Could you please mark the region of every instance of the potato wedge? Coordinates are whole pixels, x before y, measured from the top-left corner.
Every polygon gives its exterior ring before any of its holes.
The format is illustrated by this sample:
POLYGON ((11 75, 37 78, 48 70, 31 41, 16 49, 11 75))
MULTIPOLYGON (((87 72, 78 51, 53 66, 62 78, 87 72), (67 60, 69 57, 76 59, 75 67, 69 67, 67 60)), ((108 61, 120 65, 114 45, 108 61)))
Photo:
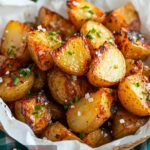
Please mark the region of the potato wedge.
POLYGON ((83 35, 85 36, 88 43, 89 47, 91 51, 98 48, 103 45, 105 41, 109 42, 109 41, 113 42, 114 40, 114 38, 112 34, 105 26, 100 23, 93 21, 87 21, 86 23, 82 25, 81 30, 80 30, 83 35))
POLYGON ((88 20, 93 20, 98 22, 102 22, 104 20, 105 16, 105 14, 100 8, 96 7, 90 3, 86 1, 82 0, 68 0, 67 3, 67 9, 69 17, 69 18, 76 27, 78 29, 80 29, 82 25, 83 24, 88 20))
POLYGON ((30 30, 30 28, 24 24, 18 21, 9 21, 5 28, 3 35, 1 47, 1 53, 7 57, 11 58, 15 58, 19 59, 24 62, 28 62, 26 61, 30 60, 30 56, 27 45, 27 37, 28 33, 30 30))
POLYGON ((85 133, 89 133, 99 128, 111 115, 111 108, 113 100, 113 98, 111 94, 108 90, 109 89, 101 89, 97 91, 97 92, 89 94, 90 93, 85 94, 85 97, 81 98, 80 101, 74 104, 74 108, 72 108, 70 107, 67 113, 67 121, 70 129, 75 132, 78 133, 82 132, 85 133))
POLYGON ((148 83, 148 78, 147 80, 146 76, 135 74, 137 75, 132 75, 127 77, 123 80, 122 81, 119 85, 118 92, 119 99, 121 103, 124 107, 125 108, 130 112, 138 116, 149 116, 150 114, 150 86, 149 88, 150 83, 148 83))
POLYGON ((128 112, 122 108, 120 109, 119 109, 113 119, 112 128, 112 134, 115 139, 116 139, 129 135, 133 134, 142 126, 146 123, 147 119, 142 117, 143 118, 134 115, 128 112))
POLYGON ((81 141, 80 139, 65 127, 59 122, 57 122, 53 123, 54 124, 48 126, 44 132, 43 135, 44 138, 45 136, 48 140, 55 141, 70 140, 76 140, 81 141))
POLYGON ((60 15, 44 7, 40 7, 42 8, 39 10, 38 18, 37 23, 38 21, 38 25, 42 25, 43 27, 47 29, 47 31, 55 31, 59 33, 63 38, 63 39, 71 37, 76 31, 76 30, 73 24, 68 20, 64 18, 60 15))
POLYGON ((51 119, 51 116, 50 111, 48 106, 48 102, 46 98, 42 96, 34 96, 36 97, 32 97, 25 99, 20 100, 15 102, 15 115, 17 119, 28 124, 36 134, 42 132, 48 124, 51 119))
POLYGON ((97 147, 98 147, 104 144, 108 143, 112 141, 112 139, 111 135, 104 130, 102 129, 98 129, 88 134, 82 139, 84 143, 85 143, 90 146, 94 148, 97 147))
POLYGON ((49 72, 48 77, 48 84, 50 92, 53 97, 58 103, 63 104, 69 104, 77 99, 78 99, 84 96, 86 92, 90 91, 91 90, 91 86, 88 82, 84 77, 80 77, 68 75, 63 72, 59 69, 55 67, 54 69, 49 72))
POLYGON ((143 70, 143 66, 144 66, 143 62, 140 60, 126 59, 126 76, 128 76, 134 74, 142 74, 143 70))
POLYGON ((49 69, 53 66, 53 62, 51 54, 52 51, 61 46, 62 42, 60 36, 55 32, 49 32, 37 31, 33 31, 29 33, 28 38, 28 45, 30 54, 33 60, 42 71, 45 71, 49 69))
POLYGON ((71 38, 63 45, 59 48, 53 51, 52 54, 53 59, 55 64, 65 72, 69 74, 74 74, 72 75, 80 76, 86 73, 87 70, 90 62, 91 61, 91 57, 90 52, 88 48, 87 44, 84 38, 81 34, 77 34, 71 38))
POLYGON ((144 65, 143 70, 143 75, 147 76, 149 79, 150 81, 150 67, 146 65, 144 65))
POLYGON ((139 31, 140 29, 140 25, 141 25, 139 17, 134 7, 131 3, 129 3, 119 8, 113 10, 106 15, 104 22, 103 22, 106 27, 113 32, 114 31, 118 31, 123 27, 129 30, 134 30, 139 31))
POLYGON ((32 87, 32 86, 34 82, 34 75, 32 71, 28 68, 22 68, 18 71, 16 71, 8 74, 2 77, 1 76, 2 82, 0 84, 0 97, 6 102, 10 102, 15 101, 24 97, 32 87))
POLYGON ((126 29, 122 29, 122 30, 116 33, 115 35, 115 39, 116 43, 126 59, 135 59, 135 60, 139 59, 143 59, 148 56, 150 56, 150 43, 148 43, 140 33, 133 31, 127 31, 126 29))
POLYGON ((125 60, 121 52, 114 46, 108 43, 106 43, 99 49, 98 49, 95 57, 92 61, 89 71, 87 74, 88 79, 91 84, 97 87, 108 87, 116 84, 117 83, 125 76, 126 68, 125 60))

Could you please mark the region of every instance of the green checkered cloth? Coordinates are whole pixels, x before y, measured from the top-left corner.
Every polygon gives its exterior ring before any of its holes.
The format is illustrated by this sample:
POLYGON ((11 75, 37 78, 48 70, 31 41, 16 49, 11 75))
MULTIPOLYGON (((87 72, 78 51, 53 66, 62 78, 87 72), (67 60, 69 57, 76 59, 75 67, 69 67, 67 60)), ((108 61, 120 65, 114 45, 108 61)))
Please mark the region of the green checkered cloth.
MULTIPOLYGON (((8 136, 2 131, 0 131, 0 150, 28 150, 27 148, 19 143, 8 136)), ((146 143, 141 144, 134 148, 134 150, 150 150, 150 139, 145 142, 146 143)))

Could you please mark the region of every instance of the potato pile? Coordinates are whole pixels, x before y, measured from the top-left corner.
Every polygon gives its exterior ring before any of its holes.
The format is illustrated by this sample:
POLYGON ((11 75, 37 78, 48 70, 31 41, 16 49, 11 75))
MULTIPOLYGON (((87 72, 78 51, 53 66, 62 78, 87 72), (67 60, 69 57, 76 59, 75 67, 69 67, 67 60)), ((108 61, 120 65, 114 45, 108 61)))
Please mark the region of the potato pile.
POLYGON ((66 5, 69 19, 65 19, 60 15, 44 7, 40 8, 37 20, 33 23, 23 23, 13 20, 9 21, 4 31, 0 48, 0 96, 10 107, 15 117, 19 120, 29 125, 37 136, 41 138, 46 138, 51 141, 76 140, 87 144, 92 147, 97 147, 119 138, 133 134, 142 126, 146 123, 150 114, 150 68, 144 64, 144 60, 150 55, 150 43, 140 32, 140 21, 135 9, 131 3, 113 10, 107 14, 97 7, 90 3, 83 0, 68 0, 66 5))

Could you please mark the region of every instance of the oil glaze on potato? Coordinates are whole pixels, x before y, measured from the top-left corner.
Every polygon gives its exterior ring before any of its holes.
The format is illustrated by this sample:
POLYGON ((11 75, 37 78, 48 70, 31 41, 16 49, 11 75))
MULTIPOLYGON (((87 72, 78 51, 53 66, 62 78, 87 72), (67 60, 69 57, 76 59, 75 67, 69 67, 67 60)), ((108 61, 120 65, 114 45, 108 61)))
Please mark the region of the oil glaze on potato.
POLYGON ((11 58, 15 58, 19 59, 24 62, 28 61, 30 58, 30 56, 27 45, 27 37, 28 33, 30 30, 30 28, 24 24, 23 24, 18 21, 9 21, 5 28, 3 35, 3 38, 1 46, 1 53, 7 57, 11 58))
POLYGON ((95 58, 93 59, 89 70, 87 75, 89 82, 93 85, 97 87, 108 87, 116 84, 117 83, 125 76, 126 68, 125 60, 122 54, 115 46, 108 43, 105 43, 104 45, 97 50, 95 58))
POLYGON ((125 78, 125 79, 120 82, 118 90, 118 95, 121 103, 124 107, 127 110, 132 113, 138 116, 149 116, 150 114, 150 101, 149 103, 150 97, 150 90, 148 80, 145 76, 141 75, 132 75, 125 78))
POLYGON ((48 102, 46 98, 42 96, 36 96, 32 97, 20 100, 15 102, 15 115, 17 119, 28 124, 32 129, 35 133, 39 133, 45 129, 45 128, 48 124, 51 119, 51 117, 50 110, 48 106, 48 102))
POLYGON ((77 140, 82 141, 70 131, 60 123, 58 122, 57 122, 53 123, 54 124, 48 126, 44 132, 43 135, 44 138, 45 136, 48 140, 52 141, 56 141, 69 140, 77 140))
POLYGON ((80 28, 82 25, 83 24, 88 20, 93 20, 98 22, 102 22, 103 21, 105 17, 105 13, 99 8, 86 1, 82 0, 68 0, 67 3, 67 9, 69 17, 69 18, 76 27, 77 29, 81 29, 80 28))
POLYGON ((83 75, 87 71, 89 64, 91 60, 91 57, 89 49, 86 42, 84 38, 81 34, 78 34, 72 37, 64 44, 59 48, 53 51, 52 54, 53 59, 55 64, 65 72, 69 74, 71 74, 79 76, 83 75))
POLYGON ((84 96, 84 94, 90 90, 91 90, 91 86, 88 82, 84 77, 80 77, 68 75, 60 70, 61 69, 55 68, 49 72, 48 77, 48 84, 50 91, 51 94, 56 101, 61 104, 70 104, 70 102, 75 101, 76 96, 77 97, 79 98, 83 96, 84 96))
POLYGON ((86 97, 81 98, 80 101, 74 104, 74 108, 72 108, 70 107, 67 113, 67 121, 70 129, 75 132, 78 133, 82 132, 85 133, 89 133, 99 128, 111 115, 111 108, 113 100, 113 98, 109 91, 106 89, 101 89, 97 91, 97 92, 89 94, 88 92, 85 96, 86 97))

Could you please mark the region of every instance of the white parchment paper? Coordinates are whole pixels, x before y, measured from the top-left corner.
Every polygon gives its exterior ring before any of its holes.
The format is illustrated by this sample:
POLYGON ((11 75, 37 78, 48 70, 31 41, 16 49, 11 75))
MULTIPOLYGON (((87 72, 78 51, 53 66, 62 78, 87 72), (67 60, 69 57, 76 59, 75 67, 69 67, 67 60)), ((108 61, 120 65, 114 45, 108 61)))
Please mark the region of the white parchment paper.
MULTIPOLYGON (((13 20, 19 20, 23 22, 28 21, 34 21, 35 18, 40 7, 43 6, 47 7, 52 10, 57 12, 65 17, 67 17, 66 8, 66 0, 40 0, 36 3, 33 2, 29 0, 0 0, 0 38, 1 36, 4 28, 8 21, 13 20)), ((7 106, 3 101, 4 100, 0 99, 0 122, 3 126, 4 130, 8 133, 7 134, 19 142, 24 145, 57 145, 57 150, 93 150, 90 147, 77 141, 70 141, 52 142, 50 141, 37 138, 32 131, 26 124, 19 121, 12 117, 11 112, 7 106)), ((150 0, 131 0, 139 14, 142 24, 141 31, 150 37, 150 0)), ((111 150, 114 148, 113 147, 129 143, 139 139, 147 135, 150 135, 150 119, 147 124, 142 127, 137 131, 135 135, 128 136, 118 140, 112 142, 95 149, 96 150, 111 150)), ((106 11, 108 11, 121 6, 128 2, 130 0, 87 0, 106 11)))

